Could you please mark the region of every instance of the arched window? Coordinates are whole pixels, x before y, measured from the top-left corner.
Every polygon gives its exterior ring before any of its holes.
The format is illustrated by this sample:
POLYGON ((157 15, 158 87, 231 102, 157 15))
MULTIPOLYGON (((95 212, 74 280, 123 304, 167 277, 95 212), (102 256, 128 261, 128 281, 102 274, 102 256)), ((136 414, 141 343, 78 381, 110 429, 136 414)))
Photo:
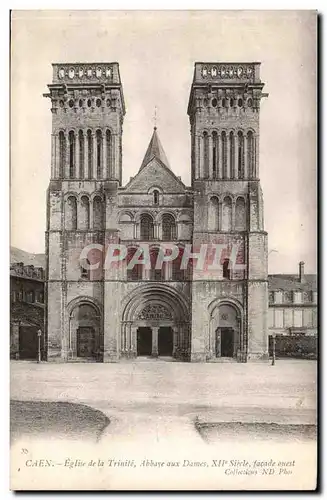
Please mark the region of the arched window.
POLYGON ((240 197, 236 199, 235 212, 235 230, 242 231, 246 230, 246 209, 245 202, 244 198, 240 197))
POLYGON ((223 131, 221 135, 222 145, 222 175, 223 179, 226 179, 227 177, 227 141, 226 132, 223 131))
POLYGON ((87 160, 88 164, 88 177, 89 179, 93 177, 93 139, 91 130, 88 130, 87 133, 87 138, 88 156, 87 160))
POLYGON ((235 176, 235 148, 234 133, 231 131, 229 136, 230 140, 230 145, 229 143, 230 151, 230 177, 232 180, 235 176))
POLYGON ((88 266, 90 266, 90 262, 88 258, 86 258, 86 262, 87 266, 83 267, 85 266, 81 265, 81 278, 88 279, 90 279, 90 270, 88 266))
POLYGON ((162 263, 160 269, 156 269, 156 266, 159 252, 158 249, 151 249, 150 254, 151 269, 150 270, 150 280, 157 281, 161 281, 165 280, 165 262, 162 263))
POLYGON ((89 208, 89 200, 87 196, 83 196, 81 197, 80 208, 79 229, 86 230, 90 229, 89 228, 90 209, 89 208))
POLYGON ((218 176, 218 136, 217 132, 214 131, 212 134, 212 140, 213 138, 212 145, 213 149, 212 150, 212 161, 213 175, 213 179, 216 179, 218 176))
POLYGON ((229 259, 225 259, 223 263, 223 278, 230 280, 231 278, 230 260, 229 259))
POLYGON ((219 227, 219 202, 217 197, 211 197, 209 201, 208 214, 208 226, 209 230, 214 231, 218 231, 219 227))
POLYGON ((238 133, 238 178, 243 180, 244 176, 244 139, 243 134, 240 130, 238 133))
POLYGON ((97 179, 103 178, 102 173, 102 149, 103 151, 102 142, 102 134, 101 130, 97 130, 96 133, 96 149, 97 175, 97 179))
POLYGON ((77 202, 75 196, 69 196, 66 201, 65 204, 65 228, 69 230, 76 230, 77 226, 77 202))
POLYGON ((93 227, 95 230, 99 230, 103 229, 103 208, 102 201, 100 196, 95 196, 93 200, 93 227))
POLYGON ((142 278, 143 264, 136 264, 130 269, 129 270, 128 266, 133 258, 136 251, 136 249, 134 248, 129 248, 127 254, 126 264, 127 270, 127 280, 130 281, 138 281, 142 280, 142 278))
POLYGON ((154 205, 158 205, 159 203, 159 192, 158 190, 154 190, 153 193, 153 201, 154 205))
POLYGON ((65 170, 66 150, 66 140, 65 135, 63 131, 60 131, 59 134, 59 178, 63 178, 65 176, 64 174, 65 170))
POLYGON ((75 135, 73 131, 70 131, 69 134, 69 177, 73 179, 76 175, 75 166, 75 135))
POLYGON ((232 202, 231 198, 229 196, 225 197, 223 201, 222 212, 222 230, 225 231, 231 231, 232 227, 232 202))
POLYGON ((162 218, 162 239, 166 241, 171 241, 176 239, 176 225, 174 217, 170 214, 164 214, 162 218))
POLYGON ((110 131, 111 130, 106 130, 106 144, 107 154, 106 161, 107 163, 106 168, 107 176, 109 179, 113 177, 113 160, 112 141, 112 135, 110 131))
POLYGON ((253 132, 249 131, 247 135, 247 156, 248 170, 250 178, 254 178, 256 177, 255 172, 255 164, 254 145, 254 141, 253 132))
POLYGON ((148 214, 143 214, 141 217, 140 229, 140 234, 141 240, 147 241, 152 240, 153 240, 154 236, 154 225, 152 217, 148 214))
POLYGON ((79 165, 80 171, 79 176, 80 178, 84 179, 84 135, 82 130, 79 130, 78 136, 79 144, 79 165))
POLYGON ((204 170, 203 177, 206 178, 208 177, 209 171, 209 138, 207 132, 205 132, 203 133, 204 151, 204 170))

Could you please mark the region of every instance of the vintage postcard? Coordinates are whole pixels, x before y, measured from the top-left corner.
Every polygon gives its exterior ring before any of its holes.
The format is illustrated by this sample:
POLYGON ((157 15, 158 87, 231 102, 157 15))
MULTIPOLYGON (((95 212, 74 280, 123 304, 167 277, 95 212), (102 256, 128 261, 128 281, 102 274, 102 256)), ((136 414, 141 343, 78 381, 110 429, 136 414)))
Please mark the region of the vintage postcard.
POLYGON ((311 11, 15 11, 11 15, 11 183, 10 446, 11 490, 314 490, 317 485, 317 271, 316 266, 317 12, 311 11))

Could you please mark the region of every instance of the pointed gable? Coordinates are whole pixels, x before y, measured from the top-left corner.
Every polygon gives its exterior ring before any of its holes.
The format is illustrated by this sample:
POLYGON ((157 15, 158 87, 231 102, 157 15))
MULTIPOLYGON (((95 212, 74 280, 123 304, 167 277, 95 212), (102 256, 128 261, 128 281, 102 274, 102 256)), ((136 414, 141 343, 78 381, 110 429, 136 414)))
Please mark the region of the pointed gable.
POLYGON ((139 171, 135 177, 131 178, 130 182, 125 187, 126 191, 142 192, 147 193, 151 187, 156 186, 160 188, 163 192, 172 193, 177 193, 184 192, 186 188, 182 181, 173 173, 169 165, 166 155, 159 139, 156 126, 155 128, 139 171))
POLYGON ((185 186, 181 180, 160 160, 154 157, 149 163, 139 170, 136 176, 130 180, 130 181, 125 187, 126 191, 131 192, 147 193, 151 187, 156 186, 160 188, 163 192, 170 193, 180 193, 185 191, 185 186))
POLYGON ((159 139, 156 126, 154 127, 154 131, 143 160, 140 168, 140 172, 153 158, 160 160, 166 167, 170 169, 169 163, 163 148, 159 139))

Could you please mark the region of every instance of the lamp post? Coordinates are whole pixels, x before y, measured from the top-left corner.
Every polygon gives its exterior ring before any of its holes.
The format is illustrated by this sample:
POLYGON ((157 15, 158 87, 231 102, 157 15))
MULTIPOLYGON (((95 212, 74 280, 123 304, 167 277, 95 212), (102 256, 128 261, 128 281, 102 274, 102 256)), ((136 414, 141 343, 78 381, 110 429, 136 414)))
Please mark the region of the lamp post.
POLYGON ((272 366, 276 365, 275 364, 275 354, 276 346, 276 342, 275 333, 272 337, 272 366))
POLYGON ((38 342, 38 346, 37 359, 37 363, 40 363, 41 359, 41 340, 42 332, 40 328, 37 332, 38 342))

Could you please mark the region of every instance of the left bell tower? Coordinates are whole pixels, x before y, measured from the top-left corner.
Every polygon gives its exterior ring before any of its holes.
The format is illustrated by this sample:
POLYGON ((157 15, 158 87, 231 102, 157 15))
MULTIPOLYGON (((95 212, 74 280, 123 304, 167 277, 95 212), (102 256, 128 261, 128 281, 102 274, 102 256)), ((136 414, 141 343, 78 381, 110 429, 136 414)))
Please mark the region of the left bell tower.
POLYGON ((82 267, 79 258, 83 248, 92 243, 103 244, 116 228, 116 213, 118 189, 122 181, 122 131, 125 108, 118 63, 53 63, 53 81, 48 86, 49 92, 43 95, 50 98, 52 118, 51 153, 51 175, 47 195, 46 257, 47 261, 47 297, 46 340, 48 360, 65 360, 86 355, 100 359, 103 355, 103 305, 104 301, 103 278, 99 272, 93 274, 82 267), (93 309, 98 323, 92 326, 92 348, 85 342, 78 345, 77 335, 82 323, 75 328, 73 319, 82 316, 73 309, 87 303, 93 309))

